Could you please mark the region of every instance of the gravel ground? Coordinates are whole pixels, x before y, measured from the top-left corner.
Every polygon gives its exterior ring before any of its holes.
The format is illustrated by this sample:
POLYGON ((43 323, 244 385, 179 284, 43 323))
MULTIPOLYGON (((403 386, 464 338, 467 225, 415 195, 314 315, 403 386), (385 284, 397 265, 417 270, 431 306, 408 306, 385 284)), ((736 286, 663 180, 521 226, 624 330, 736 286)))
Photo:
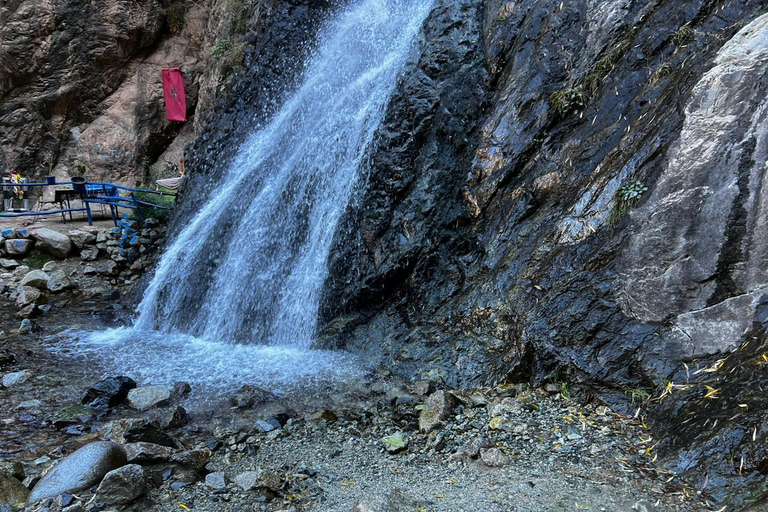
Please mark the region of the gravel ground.
MULTIPOLYGON (((420 432, 420 417, 432 411, 428 397, 441 388, 438 382, 399 383, 385 370, 370 372, 360 381, 299 390, 253 406, 233 406, 228 396, 195 404, 194 381, 192 395, 142 413, 121 405, 105 416, 91 418, 70 435, 54 428, 50 421, 55 411, 78 403, 83 391, 103 376, 97 364, 64 364, 45 348, 56 340, 49 335, 64 325, 105 325, 114 321, 112 313, 105 319, 93 313, 102 305, 92 301, 70 306, 66 317, 50 315, 37 320, 44 331, 25 335, 15 335, 11 304, 2 305, 3 350, 16 357, 0 373, 29 370, 32 375, 27 382, 0 390, 0 460, 21 462, 31 483, 56 460, 89 441, 105 438, 124 442, 115 426, 126 421, 157 421, 180 404, 190 411, 187 425, 164 429, 182 449, 198 448, 212 458, 201 472, 169 463, 144 464, 151 483, 148 495, 121 509, 133 512, 166 511, 370 511, 526 511, 549 512, 579 510, 614 511, 684 511, 717 510, 675 477, 654 467, 654 440, 640 418, 622 417, 599 403, 581 405, 567 398, 558 386, 533 390, 522 384, 462 392, 446 390, 447 405, 438 410, 439 421, 420 432), (400 433, 408 445, 388 451, 382 438, 400 433)), ((67 512, 108 510, 91 499, 94 493, 86 491, 73 497, 67 512)), ((55 501, 27 510, 62 510, 55 501)))

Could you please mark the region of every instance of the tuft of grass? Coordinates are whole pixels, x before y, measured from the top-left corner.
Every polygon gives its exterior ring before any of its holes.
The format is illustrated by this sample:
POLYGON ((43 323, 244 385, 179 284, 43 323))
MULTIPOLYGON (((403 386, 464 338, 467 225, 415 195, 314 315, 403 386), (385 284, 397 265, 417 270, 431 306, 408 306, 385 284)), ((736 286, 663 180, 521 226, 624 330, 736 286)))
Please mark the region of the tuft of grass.
POLYGON ((636 180, 631 180, 620 187, 616 192, 613 199, 614 207, 609 220, 610 224, 615 224, 625 215, 627 211, 638 203, 641 197, 648 189, 643 182, 636 180))
POLYGON ((560 115, 565 116, 576 114, 584 108, 586 104, 586 94, 582 85, 577 87, 561 89, 553 93, 550 98, 550 104, 560 115))
POLYGON ((694 31, 690 24, 685 24, 678 29, 672 36, 672 40, 676 47, 682 46, 692 41, 694 36, 694 31))
POLYGON ((55 259, 54 257, 49 254, 42 252, 36 252, 24 259, 24 264, 30 267, 30 269, 41 269, 47 263, 55 259))
POLYGON ((625 388, 624 393, 625 395, 630 397, 632 404, 644 404, 650 401, 652 397, 651 393, 645 389, 639 388, 625 388))
POLYGON ((223 39, 216 42, 214 46, 210 49, 210 55, 215 59, 219 59, 228 53, 232 46, 231 42, 227 39, 223 39))

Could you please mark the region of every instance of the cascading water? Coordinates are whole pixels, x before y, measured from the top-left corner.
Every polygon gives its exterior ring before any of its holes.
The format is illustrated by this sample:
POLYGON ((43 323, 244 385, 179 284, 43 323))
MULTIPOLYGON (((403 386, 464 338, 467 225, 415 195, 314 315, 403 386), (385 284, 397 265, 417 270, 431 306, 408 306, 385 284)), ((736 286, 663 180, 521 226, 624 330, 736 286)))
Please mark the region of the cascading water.
MULTIPOLYGON (((363 0, 352 3, 320 32, 318 50, 305 71, 304 82, 267 125, 248 137, 209 199, 168 246, 138 308, 139 316, 132 329, 94 334, 77 344, 92 351, 109 345, 110 353, 150 380, 172 380, 196 367, 213 384, 236 372, 241 379, 250 375, 264 384, 265 372, 278 381, 286 348, 308 349, 315 332, 321 287, 327 275, 327 260, 335 229, 355 187, 364 158, 396 84, 396 78, 429 11, 432 0, 363 0)), ((314 352, 309 360, 298 364, 304 375, 328 369, 336 355, 314 352)), ((297 367, 295 352, 287 364, 297 367)))

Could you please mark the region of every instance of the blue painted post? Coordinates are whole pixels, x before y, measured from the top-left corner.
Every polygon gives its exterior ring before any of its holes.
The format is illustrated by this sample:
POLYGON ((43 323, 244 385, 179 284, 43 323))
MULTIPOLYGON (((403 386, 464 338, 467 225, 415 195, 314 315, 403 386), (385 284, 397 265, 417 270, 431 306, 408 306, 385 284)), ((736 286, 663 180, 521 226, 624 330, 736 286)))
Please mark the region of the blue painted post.
POLYGON ((88 225, 92 227, 92 217, 90 208, 89 203, 85 197, 84 197, 83 201, 85 206, 87 217, 88 225))

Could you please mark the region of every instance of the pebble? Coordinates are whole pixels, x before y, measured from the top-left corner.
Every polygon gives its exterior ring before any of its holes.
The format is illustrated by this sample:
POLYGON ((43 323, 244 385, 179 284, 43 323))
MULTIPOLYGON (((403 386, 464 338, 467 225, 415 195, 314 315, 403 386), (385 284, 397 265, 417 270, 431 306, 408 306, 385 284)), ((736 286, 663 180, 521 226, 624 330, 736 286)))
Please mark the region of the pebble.
POLYGON ((225 472, 213 472, 206 475, 205 480, 205 485, 210 488, 217 490, 225 489, 226 487, 225 472))
POLYGON ((22 371, 6 373, 2 379, 2 383, 4 387, 8 388, 25 383, 31 376, 31 372, 27 370, 22 371))

